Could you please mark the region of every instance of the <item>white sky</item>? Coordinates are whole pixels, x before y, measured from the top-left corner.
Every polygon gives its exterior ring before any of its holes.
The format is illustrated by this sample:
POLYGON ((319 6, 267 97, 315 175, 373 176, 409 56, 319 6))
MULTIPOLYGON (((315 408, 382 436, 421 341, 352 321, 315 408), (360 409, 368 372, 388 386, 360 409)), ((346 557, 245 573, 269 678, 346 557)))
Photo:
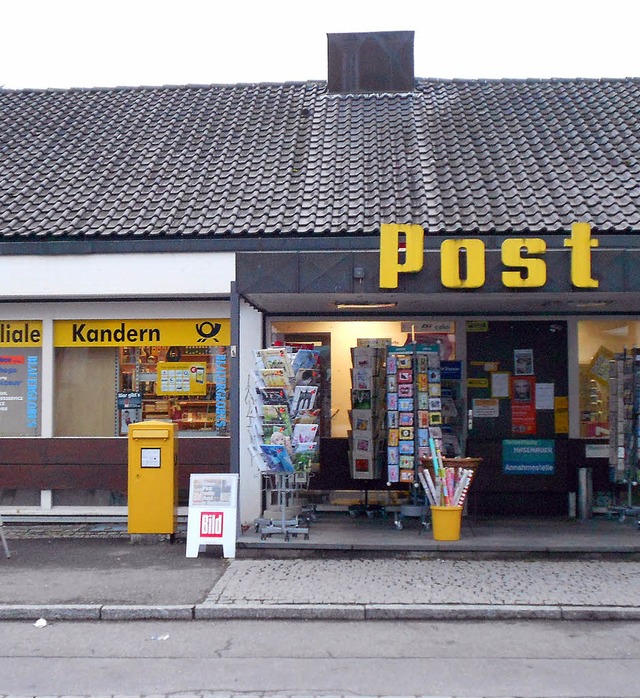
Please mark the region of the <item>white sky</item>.
POLYGON ((598 77, 640 77, 640 51, 638 47, 638 18, 640 6, 636 0, 386 0, 172 0, 0 0, 2 35, 0 43, 0 86, 7 88, 92 87, 295 81, 326 78, 327 33, 402 30, 415 30, 415 73, 417 77, 455 78, 598 77))

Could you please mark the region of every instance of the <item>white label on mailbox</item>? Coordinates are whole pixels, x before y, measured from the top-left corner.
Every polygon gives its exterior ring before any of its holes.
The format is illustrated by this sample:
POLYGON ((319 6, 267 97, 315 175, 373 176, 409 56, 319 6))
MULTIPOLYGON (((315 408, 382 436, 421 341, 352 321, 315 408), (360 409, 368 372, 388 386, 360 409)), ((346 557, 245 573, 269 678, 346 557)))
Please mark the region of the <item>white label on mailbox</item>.
POLYGON ((141 468, 160 468, 161 464, 161 448, 141 448, 141 468))

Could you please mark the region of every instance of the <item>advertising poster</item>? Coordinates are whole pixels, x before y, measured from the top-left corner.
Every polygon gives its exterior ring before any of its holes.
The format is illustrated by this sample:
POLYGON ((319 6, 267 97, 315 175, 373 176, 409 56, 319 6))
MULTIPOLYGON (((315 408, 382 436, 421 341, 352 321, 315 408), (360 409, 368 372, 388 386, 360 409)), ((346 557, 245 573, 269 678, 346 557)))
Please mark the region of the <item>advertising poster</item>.
POLYGON ((120 435, 127 435, 129 430, 129 425, 135 423, 142 421, 142 396, 140 392, 134 391, 132 392, 122 392, 117 394, 117 405, 120 417, 120 435))
POLYGON ((0 346, 0 436, 40 436, 41 369, 41 350, 37 348, 8 348, 0 346))
POLYGON ((206 395, 206 362, 157 362, 157 395, 206 395))
POLYGON ((517 375, 511 377, 511 389, 512 399, 511 403, 512 421, 512 433, 515 435, 536 435, 535 383, 535 376, 517 375))
POLYGON ((514 352, 514 373, 521 376, 534 374, 533 353, 533 349, 516 349, 514 352))
POLYGON ((593 357, 589 366, 589 371, 592 377, 599 383, 604 386, 609 386, 609 379, 610 363, 615 357, 614 352, 602 346, 601 346, 593 357))
POLYGON ((554 383, 537 383, 535 386, 535 404, 537 410, 554 410, 554 395, 555 387, 554 383))
POLYGON ((555 434, 569 434, 569 421, 568 398, 567 396, 556 396, 554 403, 555 407, 554 412, 554 418, 555 434))
POLYGON ((496 371, 491 374, 491 396, 494 398, 506 398, 510 397, 510 382, 511 374, 507 372, 500 372, 496 371))
POLYGON ((220 545, 223 549, 223 558, 235 558, 236 545, 238 474, 191 474, 190 481, 186 557, 197 557, 200 551, 208 545, 220 545))
POLYGON ((498 399, 492 398, 476 398, 472 400, 472 413, 474 418, 498 418, 500 413, 499 404, 498 399))

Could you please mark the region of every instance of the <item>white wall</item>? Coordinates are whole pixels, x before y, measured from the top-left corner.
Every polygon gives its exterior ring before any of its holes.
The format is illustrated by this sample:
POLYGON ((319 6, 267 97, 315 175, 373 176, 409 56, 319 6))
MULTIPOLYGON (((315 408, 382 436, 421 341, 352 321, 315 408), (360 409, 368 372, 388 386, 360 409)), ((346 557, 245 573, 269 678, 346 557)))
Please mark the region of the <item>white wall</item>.
POLYGON ((240 343, 239 356, 240 387, 239 462, 240 475, 239 482, 239 517, 242 525, 252 525, 256 518, 262 515, 261 506, 261 499, 262 479, 256 463, 252 460, 248 447, 250 437, 248 413, 249 385, 249 376, 255 368, 254 350, 263 348, 263 315, 242 301, 240 307, 240 343))
POLYGON ((235 253, 153 253, 149 254, 125 253, 121 254, 2 256, 0 279, 0 298, 7 300, 29 299, 135 297, 139 298, 165 296, 229 295, 231 281, 235 279, 235 253))

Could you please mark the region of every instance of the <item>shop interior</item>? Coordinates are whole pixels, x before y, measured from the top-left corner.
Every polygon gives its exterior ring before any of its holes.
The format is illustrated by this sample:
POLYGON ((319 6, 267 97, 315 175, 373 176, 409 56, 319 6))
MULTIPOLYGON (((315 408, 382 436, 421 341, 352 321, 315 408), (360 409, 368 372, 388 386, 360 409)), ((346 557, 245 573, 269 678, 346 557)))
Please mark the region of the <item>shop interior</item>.
POLYGON ((229 390, 228 347, 210 346, 128 346, 124 347, 57 348, 55 362, 55 436, 127 436, 130 423, 151 420, 170 421, 176 424, 178 436, 228 436, 229 390))
MULTIPOLYGON (((415 330, 410 321, 393 320, 323 321, 274 320, 270 326, 271 345, 322 347, 324 376, 318 404, 322 407, 318 435, 320 458, 309 480, 309 494, 327 510, 343 511, 361 505, 395 505, 407 501, 411 494, 413 483, 389 482, 384 446, 379 452, 381 463, 372 475, 360 476, 354 462, 354 348, 375 344, 403 346, 412 342, 439 344, 441 360, 460 363, 461 353, 456 344, 455 322, 451 321, 449 331, 415 335, 415 330)), ((591 319, 576 321, 579 368, 579 391, 571 391, 579 400, 579 439, 599 442, 607 449, 609 440, 608 370, 613 356, 637 346, 640 324, 634 320, 591 319)), ((450 455, 463 457, 471 455, 467 447, 467 402, 471 395, 462 386, 462 374, 459 385, 445 391, 453 408, 442 420, 449 435, 442 441, 452 444, 450 455)), ((602 511, 602 502, 613 503, 617 497, 606 457, 594 461, 594 511, 602 511)), ((569 417, 559 436, 556 456, 562 461, 567 459, 566 440, 569 436, 569 417)), ((538 411, 536 416, 539 424, 548 424, 551 431, 559 428, 555 412, 538 411)), ((558 508, 566 512, 567 491, 557 493, 558 508)), ((554 386, 568 400, 569 387, 565 379, 554 386)), ((513 400, 536 403, 534 397, 523 398, 514 393, 513 400)), ((522 387, 514 383, 510 389, 517 391, 522 387)), ((571 484, 571 477, 558 471, 571 484)), ((468 367, 464 366, 462 373, 466 377, 468 367)))
MULTIPOLYGON (((295 348, 312 346, 321 349, 323 379, 319 396, 320 413, 319 446, 320 458, 309 480, 309 496, 325 510, 352 511, 361 506, 373 512, 377 506, 394 506, 410 500, 413 482, 390 482, 387 469, 386 443, 364 445, 372 451, 367 457, 376 461, 368 467, 358 465, 359 443, 356 430, 358 382, 357 351, 375 350, 383 363, 373 373, 378 376, 377 385, 367 386, 372 388, 372 411, 375 419, 376 391, 383 404, 379 404, 380 418, 385 419, 386 405, 385 358, 387 346, 403 346, 408 343, 435 346, 441 359, 446 362, 456 362, 455 322, 446 320, 446 332, 417 332, 411 322, 380 320, 360 320, 356 321, 274 321, 271 325, 271 343, 295 348)), ((446 443, 452 443, 451 455, 461 455, 464 448, 463 421, 460 381, 456 381, 455 400, 441 399, 445 404, 451 406, 442 426, 447 434, 446 443)), ((386 436, 386 424, 379 424, 379 430, 386 436)))

